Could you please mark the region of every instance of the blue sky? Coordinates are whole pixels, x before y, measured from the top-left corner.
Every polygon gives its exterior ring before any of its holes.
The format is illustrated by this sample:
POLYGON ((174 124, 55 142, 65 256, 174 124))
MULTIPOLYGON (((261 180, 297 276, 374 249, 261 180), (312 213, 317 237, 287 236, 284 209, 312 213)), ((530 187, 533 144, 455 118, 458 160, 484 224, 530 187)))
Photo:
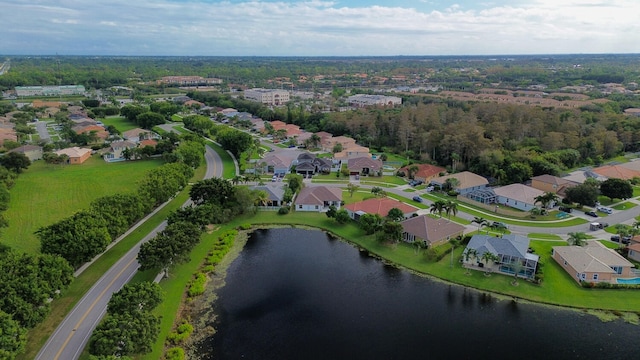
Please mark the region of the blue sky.
POLYGON ((43 55, 50 54, 71 55, 184 55, 239 56, 376 56, 399 55, 490 55, 513 54, 612 53, 640 53, 640 0, 464 0, 456 1, 434 0, 311 0, 307 1, 285 0, 90 0, 0 0, 0 21, 2 28, 0 39, 0 54, 43 55))

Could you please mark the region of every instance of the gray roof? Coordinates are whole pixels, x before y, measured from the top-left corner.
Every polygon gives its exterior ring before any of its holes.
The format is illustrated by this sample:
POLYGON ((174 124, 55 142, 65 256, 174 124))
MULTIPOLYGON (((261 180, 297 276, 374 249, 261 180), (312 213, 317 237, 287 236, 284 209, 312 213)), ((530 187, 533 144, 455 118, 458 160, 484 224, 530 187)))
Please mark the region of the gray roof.
POLYGON ((466 249, 472 249, 476 250, 479 257, 487 251, 495 255, 500 254, 523 258, 526 257, 529 244, 529 239, 523 236, 510 234, 509 235, 505 235, 501 238, 487 235, 477 234, 472 237, 466 249))
POLYGON ((281 183, 276 185, 264 185, 251 187, 252 190, 261 190, 266 192, 270 201, 282 201, 285 191, 284 187, 281 183))

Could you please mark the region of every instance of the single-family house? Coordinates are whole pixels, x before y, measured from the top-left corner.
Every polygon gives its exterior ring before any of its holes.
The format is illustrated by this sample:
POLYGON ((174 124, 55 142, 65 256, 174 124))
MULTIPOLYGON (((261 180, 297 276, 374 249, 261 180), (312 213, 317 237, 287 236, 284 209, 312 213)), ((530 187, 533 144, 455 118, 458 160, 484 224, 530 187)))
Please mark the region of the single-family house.
POLYGON ((39 146, 33 145, 24 145, 17 148, 8 151, 8 153, 12 153, 12 152, 24 154, 31 161, 39 160, 42 159, 43 155, 43 148, 39 146))
POLYGON ((402 239, 407 242, 412 243, 418 241, 423 243, 425 247, 433 247, 444 243, 459 236, 463 235, 465 227, 461 225, 444 218, 435 218, 425 215, 415 216, 402 222, 403 232, 402 239))
POLYGON ((628 252, 628 257, 633 260, 640 262, 640 243, 636 242, 634 242, 627 246, 628 252))
POLYGON ((155 148, 156 147, 158 143, 156 140, 152 139, 144 139, 138 143, 138 147, 141 148, 147 147, 151 147, 155 148))
POLYGON ((342 150, 356 146, 356 142, 355 139, 345 136, 338 136, 334 137, 329 137, 325 139, 322 143, 322 147, 323 151, 329 152, 333 152, 335 146, 339 144, 342 148, 342 150))
POLYGON ((578 283, 582 281, 597 283, 602 282, 616 283, 618 278, 630 278, 635 277, 631 270, 634 265, 612 249, 608 248, 598 241, 588 241, 585 246, 554 246, 552 249, 552 256, 557 263, 578 283))
POLYGON ((140 142, 141 140, 148 139, 155 139, 159 138, 158 135, 153 132, 152 131, 140 128, 136 128, 129 130, 122 133, 123 139, 136 143, 140 142))
POLYGON ((85 122, 79 124, 72 127, 72 130, 77 134, 89 134, 94 133, 97 139, 99 139, 103 141, 109 137, 109 132, 102 126, 85 122))
POLYGON ((481 234, 476 234, 470 239, 469 243, 463 252, 463 266, 478 270, 486 270, 514 276, 517 270, 519 277, 531 279, 534 278, 537 265, 539 260, 539 256, 529 252, 529 239, 523 236, 511 234, 498 237, 481 234))
POLYGON ((448 179, 452 178, 457 180, 457 185, 454 190, 462 195, 472 192, 476 190, 480 190, 486 188, 488 184, 488 180, 481 176, 468 171, 464 171, 462 172, 448 175, 434 178, 429 182, 433 185, 437 185, 443 187, 448 179))
POLYGON ((546 193, 554 193, 563 198, 566 194, 565 191, 569 188, 577 185, 580 183, 568 179, 555 176, 547 174, 536 176, 531 178, 531 187, 542 191, 546 193))
POLYGON ((281 206, 285 205, 284 202, 285 186, 281 183, 274 184, 269 184, 249 187, 253 190, 263 191, 267 194, 267 198, 265 203, 257 205, 260 209, 269 210, 278 210, 281 206))
POLYGON ((305 176, 310 176, 317 173, 329 173, 331 170, 332 164, 331 160, 326 159, 322 158, 317 158, 314 154, 306 152, 302 152, 293 163, 296 165, 295 171, 299 174, 305 176))
POLYGON ((414 215, 419 210, 412 206, 394 199, 386 197, 381 198, 373 198, 358 202, 345 205, 344 207, 347 211, 351 219, 358 221, 360 216, 366 213, 371 214, 377 214, 383 217, 386 217, 392 208, 396 208, 403 212, 405 218, 408 218, 414 215))
POLYGON ((408 176, 410 172, 409 168, 413 166, 417 166, 417 170, 413 174, 413 179, 422 181, 425 183, 429 183, 433 179, 437 177, 442 173, 446 172, 445 168, 430 164, 415 164, 413 165, 404 167, 399 170, 408 176))
POLYGON ((615 178, 617 179, 630 180, 637 177, 640 178, 640 171, 635 170, 619 165, 605 165, 591 170, 592 172, 608 179, 615 178))
POLYGON ((278 151, 276 152, 271 152, 266 154, 263 159, 259 161, 259 164, 262 164, 262 169, 264 173, 268 173, 281 176, 288 174, 293 163, 296 158, 296 153, 287 151, 278 151))
POLYGON ((125 140, 123 141, 116 141, 111 143, 109 151, 103 155, 103 159, 107 162, 114 162, 127 160, 126 157, 126 149, 132 149, 137 147, 136 143, 129 141, 125 140))
POLYGON ((70 164, 81 164, 91 157, 91 149, 76 147, 70 147, 72 148, 67 148, 59 150, 54 153, 57 155, 67 155, 69 159, 67 163, 70 164))
POLYGON ((343 160, 347 160, 353 158, 363 157, 367 157, 371 158, 370 149, 366 147, 355 144, 347 148, 343 148, 343 150, 334 154, 335 159, 343 160))
POLYGON ((360 175, 364 176, 371 175, 378 175, 383 167, 383 163, 380 159, 375 160, 369 157, 365 156, 364 157, 360 157, 348 159, 347 166, 350 175, 360 175))
MULTIPOLYGON (((524 211, 528 211, 536 207, 536 197, 544 195, 545 192, 526 185, 517 183, 495 188, 493 190, 496 196, 495 201, 498 203, 506 206, 524 211)), ((549 204, 551 208, 554 204, 549 204)))
POLYGON ((332 205, 339 209, 342 201, 342 189, 334 187, 320 186, 315 186, 311 187, 306 187, 301 189, 294 202, 296 211, 317 211, 315 212, 325 211, 332 205))
POLYGON ((0 127, 0 144, 4 144, 4 141, 8 140, 12 141, 17 142, 18 138, 17 134, 15 130, 16 129, 10 128, 0 127))

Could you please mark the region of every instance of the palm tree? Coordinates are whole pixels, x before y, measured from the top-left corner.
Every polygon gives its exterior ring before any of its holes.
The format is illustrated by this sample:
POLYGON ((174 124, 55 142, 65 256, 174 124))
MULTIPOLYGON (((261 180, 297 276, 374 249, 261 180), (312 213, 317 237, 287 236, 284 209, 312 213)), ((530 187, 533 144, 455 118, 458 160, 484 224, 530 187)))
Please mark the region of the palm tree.
MULTIPOLYGON (((477 250, 469 248, 468 248, 464 251, 463 255, 467 263, 471 260, 477 258, 477 250)), ((465 274, 466 273, 468 276, 470 273, 469 269, 467 266, 465 274)))
POLYGON ((474 217, 474 219, 470 222, 475 223, 478 225, 478 233, 480 233, 481 228, 484 226, 488 225, 488 221, 485 219, 481 217, 474 217))
POLYGON ((482 254, 481 259, 483 263, 485 270, 485 275, 489 275, 491 271, 491 267, 489 267, 489 262, 494 262, 498 260, 498 257, 492 253, 488 251, 482 254))
POLYGON ((451 190, 455 190, 460 184, 460 181, 456 178, 455 178, 452 177, 445 180, 444 186, 447 191, 451 190))
POLYGON ((559 199, 559 198, 555 193, 551 192, 546 192, 542 195, 540 195, 534 198, 534 204, 539 203, 537 202, 541 203, 541 204, 544 209, 548 209, 549 205, 552 203, 556 203, 559 199))
POLYGON ((430 213, 435 214, 433 213, 438 213, 439 217, 442 217, 442 213, 444 212, 446 203, 442 200, 438 200, 431 204, 430 209, 430 213))
POLYGON ((571 232, 567 234, 569 235, 569 237, 568 242, 573 245, 578 246, 582 246, 586 243, 587 236, 585 233, 581 232, 571 232))
POLYGON ((269 197, 266 191, 262 190, 259 190, 255 191, 255 202, 256 206, 264 206, 268 205, 269 197))
POLYGON ((232 185, 237 185, 243 181, 244 177, 240 175, 235 175, 231 180, 231 182, 234 184, 232 185))
POLYGON ((417 165, 412 165, 407 169, 408 173, 408 177, 409 179, 413 179, 415 174, 418 172, 419 168, 417 165))
POLYGON ((447 201, 444 207, 445 207, 445 211, 449 219, 452 213, 455 217, 457 215, 458 211, 457 207, 457 203, 449 200, 450 201, 447 201))
POLYGON ((511 264, 511 268, 514 272, 514 279, 512 283, 510 283, 514 286, 518 285, 518 274, 524 269, 524 265, 523 265, 521 260, 519 259, 517 260, 511 264))

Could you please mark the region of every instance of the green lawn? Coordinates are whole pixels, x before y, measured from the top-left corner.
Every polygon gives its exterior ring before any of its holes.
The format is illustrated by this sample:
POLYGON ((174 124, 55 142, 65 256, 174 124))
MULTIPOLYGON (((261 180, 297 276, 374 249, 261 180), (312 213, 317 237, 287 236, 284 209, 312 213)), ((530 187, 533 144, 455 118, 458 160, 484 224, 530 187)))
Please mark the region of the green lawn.
POLYGON ((637 204, 632 202, 625 202, 618 204, 615 206, 613 206, 613 209, 620 210, 627 210, 637 206, 637 204))
POLYGON ((29 169, 19 176, 14 187, 10 190, 11 196, 9 208, 4 214, 10 226, 2 231, 1 242, 20 251, 35 253, 39 251, 39 243, 34 233, 38 228, 52 224, 78 211, 89 207, 90 202, 102 196, 137 190, 137 181, 142 178, 145 172, 162 164, 162 160, 154 160, 130 162, 106 163, 98 156, 94 156, 81 165, 64 165, 60 166, 48 165, 41 161, 34 162, 29 169))
POLYGON ((171 114, 171 120, 175 122, 182 122, 183 117, 177 114, 173 114, 172 116, 171 114))
POLYGON ((529 235, 528 233, 528 238, 532 239, 541 240, 561 240, 563 239, 559 236, 555 234, 539 233, 530 233, 529 235))
POLYGON ((101 120, 105 126, 112 125, 121 132, 123 132, 134 129, 139 127, 136 124, 131 122, 124 117, 118 116, 114 116, 112 117, 107 117, 101 120))

